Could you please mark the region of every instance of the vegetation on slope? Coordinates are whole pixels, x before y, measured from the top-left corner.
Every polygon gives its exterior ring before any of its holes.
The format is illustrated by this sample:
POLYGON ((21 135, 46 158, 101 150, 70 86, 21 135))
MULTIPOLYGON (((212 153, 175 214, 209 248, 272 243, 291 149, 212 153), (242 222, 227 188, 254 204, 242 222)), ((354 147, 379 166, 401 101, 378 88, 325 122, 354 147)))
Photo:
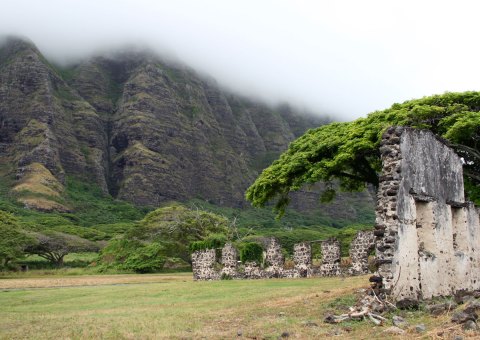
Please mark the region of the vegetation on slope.
MULTIPOLYGON (((466 193, 471 200, 480 203, 479 187, 480 183, 480 92, 466 92, 464 93, 448 93, 405 102, 401 104, 395 104, 387 110, 374 112, 365 117, 346 123, 333 123, 311 130, 290 144, 288 150, 259 176, 253 185, 247 190, 246 197, 256 206, 263 206, 271 200, 276 199, 276 209, 282 214, 289 202, 289 192, 298 190, 304 185, 321 181, 329 183, 338 182, 343 191, 359 191, 364 189, 367 183, 378 185, 378 175, 381 169, 380 154, 379 150, 382 135, 386 128, 393 125, 406 126, 430 130, 447 140, 452 147, 465 159, 464 173, 466 186, 466 193)), ((324 191, 323 199, 328 201, 335 195, 336 187, 332 185, 324 191)))

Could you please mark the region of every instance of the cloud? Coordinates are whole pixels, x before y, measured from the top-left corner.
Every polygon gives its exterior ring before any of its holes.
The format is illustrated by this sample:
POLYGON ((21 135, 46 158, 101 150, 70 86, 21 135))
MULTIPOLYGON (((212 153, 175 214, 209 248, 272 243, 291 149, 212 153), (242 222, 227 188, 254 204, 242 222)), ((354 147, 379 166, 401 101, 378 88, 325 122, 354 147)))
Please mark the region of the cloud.
POLYGON ((345 120, 356 118, 374 110, 386 108, 395 102, 447 91, 462 91, 479 89, 480 69, 476 66, 479 55, 476 36, 479 29, 476 17, 479 8, 475 1, 444 2, 440 1, 372 1, 266 0, 262 1, 182 0, 171 1, 125 0, 3 0, 0 15, 0 33, 27 35, 48 58, 63 62, 127 44, 147 45, 161 53, 174 54, 191 66, 216 78, 220 83, 245 94, 258 96, 270 102, 285 101, 345 120))

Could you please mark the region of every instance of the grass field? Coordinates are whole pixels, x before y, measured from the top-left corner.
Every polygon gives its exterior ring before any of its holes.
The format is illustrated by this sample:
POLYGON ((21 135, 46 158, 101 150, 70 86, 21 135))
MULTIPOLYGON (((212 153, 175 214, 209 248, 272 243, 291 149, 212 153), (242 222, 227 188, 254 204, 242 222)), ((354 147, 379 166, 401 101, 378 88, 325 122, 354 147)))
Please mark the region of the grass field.
MULTIPOLYGON (((242 280, 207 282, 192 282, 191 273, 179 274, 137 275, 118 275, 0 279, 0 339, 28 338, 33 339, 89 339, 93 338, 114 339, 230 339, 240 337, 247 339, 277 339, 288 334, 288 338, 311 339, 320 339, 331 336, 348 339, 385 339, 393 336, 382 332, 389 326, 375 327, 369 321, 357 322, 347 322, 337 325, 323 324, 323 317, 330 312, 340 313, 355 301, 355 292, 368 285, 367 277, 298 279, 242 280)), ((398 312, 412 324, 404 338, 439 338, 452 339, 455 333, 467 337, 475 335, 463 333, 449 322, 449 315, 432 318, 422 311, 412 312, 398 312), (416 333, 413 326, 417 323, 425 323, 427 330, 423 335, 416 333)))

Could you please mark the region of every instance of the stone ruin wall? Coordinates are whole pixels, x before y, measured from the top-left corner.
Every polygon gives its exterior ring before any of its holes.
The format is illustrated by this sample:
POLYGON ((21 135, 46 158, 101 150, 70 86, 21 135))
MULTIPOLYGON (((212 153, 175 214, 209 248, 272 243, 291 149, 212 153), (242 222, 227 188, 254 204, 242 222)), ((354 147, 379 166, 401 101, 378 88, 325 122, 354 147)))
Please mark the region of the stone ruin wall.
POLYGON ((341 257, 340 242, 334 238, 329 239, 321 242, 322 258, 322 263, 320 269, 321 276, 336 276, 340 275, 340 265, 341 257))
POLYGON ((390 127, 384 135, 380 149, 383 167, 383 172, 380 178, 375 223, 377 274, 372 279, 382 291, 391 295, 396 301, 426 299, 438 296, 449 296, 460 290, 476 290, 480 288, 480 241, 479 210, 470 202, 465 202, 464 191, 462 161, 458 155, 429 131, 398 127, 390 127))
MULTIPOLYGON (((309 277, 318 276, 337 276, 342 274, 340 266, 341 255, 340 248, 340 242, 334 238, 327 239, 321 242, 322 254, 322 263, 320 268, 313 268, 312 263, 312 250, 310 242, 295 243, 293 257, 294 269, 285 269, 285 262, 280 244, 275 238, 271 238, 267 245, 265 256, 265 265, 264 269, 254 262, 248 262, 243 265, 243 270, 239 271, 238 250, 229 242, 223 247, 220 262, 222 268, 218 273, 215 269, 217 262, 215 249, 209 249, 192 253, 192 263, 194 280, 215 280, 227 277, 238 279, 283 278, 309 277)), ((348 268, 345 274, 363 274, 368 272, 368 253, 373 244, 368 240, 373 240, 373 231, 359 232, 351 245, 351 256, 355 256, 353 263, 360 262, 354 267, 362 270, 348 268)))
POLYGON ((356 235, 350 246, 350 257, 352 262, 351 266, 347 272, 351 275, 358 275, 367 274, 369 271, 369 267, 368 258, 369 254, 375 247, 375 237, 373 231, 359 231, 356 235))

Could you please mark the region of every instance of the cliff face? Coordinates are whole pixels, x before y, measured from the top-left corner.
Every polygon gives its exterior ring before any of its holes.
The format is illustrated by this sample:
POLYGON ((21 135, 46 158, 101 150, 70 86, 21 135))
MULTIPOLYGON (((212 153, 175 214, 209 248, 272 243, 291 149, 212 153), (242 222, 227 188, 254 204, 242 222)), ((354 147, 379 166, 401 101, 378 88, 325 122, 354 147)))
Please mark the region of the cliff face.
POLYGON ((120 53, 115 55, 95 57, 66 69, 59 69, 49 64, 33 44, 19 39, 9 39, 0 49, 0 160, 9 172, 17 174, 12 189, 25 204, 39 209, 68 210, 68 205, 61 202, 61 196, 66 176, 75 176, 97 183, 104 192, 139 205, 157 205, 162 201, 201 198, 217 204, 242 207, 244 191, 255 178, 260 170, 286 148, 289 142, 309 128, 323 124, 321 119, 298 115, 287 106, 272 109, 265 105, 223 91, 213 80, 200 76, 186 66, 164 60, 150 52, 120 53))

